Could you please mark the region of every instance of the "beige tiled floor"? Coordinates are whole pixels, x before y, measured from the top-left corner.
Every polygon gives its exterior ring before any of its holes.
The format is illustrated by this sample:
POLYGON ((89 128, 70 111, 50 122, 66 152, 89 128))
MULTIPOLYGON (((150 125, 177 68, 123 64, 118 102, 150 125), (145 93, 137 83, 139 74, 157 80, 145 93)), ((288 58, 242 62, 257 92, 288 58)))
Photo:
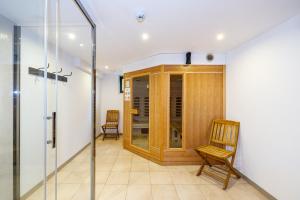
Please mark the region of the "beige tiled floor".
MULTIPOLYGON (((122 148, 122 139, 117 141, 113 139, 108 139, 104 141, 97 139, 96 162, 96 200, 181 200, 261 200, 266 199, 263 195, 242 179, 231 179, 229 188, 225 191, 222 188, 222 184, 204 175, 197 177, 196 175, 199 166, 161 166, 136 155, 122 148)), ((89 200, 89 157, 90 151, 88 147, 82 152, 59 172, 58 177, 58 200, 89 200)), ((49 179, 49 199, 54 200, 54 192, 53 179, 49 179)), ((28 200, 41 200, 42 189, 38 189, 28 200)))

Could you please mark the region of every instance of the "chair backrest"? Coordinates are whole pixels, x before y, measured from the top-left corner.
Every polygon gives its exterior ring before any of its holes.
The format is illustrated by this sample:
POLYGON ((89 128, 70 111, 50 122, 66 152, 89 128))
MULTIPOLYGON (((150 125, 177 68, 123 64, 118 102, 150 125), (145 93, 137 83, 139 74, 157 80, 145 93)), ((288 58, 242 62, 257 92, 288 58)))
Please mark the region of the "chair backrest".
POLYGON ((106 116, 106 123, 118 123, 119 121, 119 111, 117 110, 108 110, 106 116))
POLYGON ((231 121, 227 120, 214 120, 212 125, 210 139, 209 144, 212 145, 219 146, 223 146, 225 149, 227 145, 233 147, 232 151, 235 152, 236 150, 238 140, 239 132, 240 122, 231 121))

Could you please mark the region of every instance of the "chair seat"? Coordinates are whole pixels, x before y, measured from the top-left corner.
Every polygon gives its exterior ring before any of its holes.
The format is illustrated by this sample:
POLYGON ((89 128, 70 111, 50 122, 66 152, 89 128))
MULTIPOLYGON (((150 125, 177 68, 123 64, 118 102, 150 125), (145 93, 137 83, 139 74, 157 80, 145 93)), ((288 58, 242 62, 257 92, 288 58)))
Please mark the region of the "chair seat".
POLYGON ((101 127, 110 128, 114 128, 118 127, 118 123, 107 123, 105 124, 101 127))
POLYGON ((219 158, 221 158, 222 159, 231 157, 233 154, 233 152, 225 150, 225 149, 214 146, 209 145, 207 146, 203 146, 196 149, 198 151, 201 153, 202 153, 213 156, 219 158))

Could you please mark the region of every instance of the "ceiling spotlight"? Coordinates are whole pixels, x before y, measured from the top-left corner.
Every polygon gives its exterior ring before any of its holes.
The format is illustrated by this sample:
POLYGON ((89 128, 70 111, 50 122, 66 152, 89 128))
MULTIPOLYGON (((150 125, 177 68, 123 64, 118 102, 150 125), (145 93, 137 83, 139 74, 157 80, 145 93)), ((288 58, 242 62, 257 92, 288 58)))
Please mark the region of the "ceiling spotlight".
POLYGON ((149 39, 149 35, 147 33, 143 33, 142 36, 143 41, 144 40, 148 40, 149 39))
POLYGON ((80 43, 79 46, 82 47, 85 45, 82 43, 80 43))
POLYGON ((75 34, 71 33, 68 34, 69 39, 74 40, 76 38, 75 34))
POLYGON ((104 66, 105 69, 109 69, 109 66, 105 65, 107 66, 104 66))
POLYGON ((223 33, 219 33, 218 35, 217 33, 216 39, 220 41, 224 39, 224 34, 223 33))

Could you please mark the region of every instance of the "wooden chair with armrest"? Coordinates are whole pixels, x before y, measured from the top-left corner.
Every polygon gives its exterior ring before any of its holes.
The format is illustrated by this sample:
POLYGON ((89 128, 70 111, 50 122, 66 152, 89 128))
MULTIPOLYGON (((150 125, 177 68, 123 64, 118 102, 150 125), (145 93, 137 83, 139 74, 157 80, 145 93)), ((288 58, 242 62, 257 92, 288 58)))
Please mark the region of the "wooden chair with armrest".
POLYGON ((235 158, 238 140, 240 123, 239 122, 224 120, 214 120, 212 125, 210 137, 209 144, 205 146, 201 146, 195 149, 200 156, 204 162, 201 166, 196 176, 201 176, 202 171, 211 176, 215 178, 224 182, 223 189, 225 190, 227 187, 232 173, 238 178, 240 178, 240 174, 233 166, 235 158), (205 165, 208 165, 211 169, 213 165, 211 162, 218 164, 213 166, 217 167, 216 168, 224 172, 225 171, 226 178, 219 176, 215 173, 208 171, 204 170, 205 165), (221 163, 224 167, 219 167, 221 163))
POLYGON ((116 134, 116 141, 119 137, 119 132, 118 128, 119 124, 119 111, 117 110, 108 110, 106 116, 106 122, 103 126, 102 124, 103 136, 103 140, 104 140, 108 133, 107 134, 107 130, 114 130, 116 131, 115 136, 116 134))

